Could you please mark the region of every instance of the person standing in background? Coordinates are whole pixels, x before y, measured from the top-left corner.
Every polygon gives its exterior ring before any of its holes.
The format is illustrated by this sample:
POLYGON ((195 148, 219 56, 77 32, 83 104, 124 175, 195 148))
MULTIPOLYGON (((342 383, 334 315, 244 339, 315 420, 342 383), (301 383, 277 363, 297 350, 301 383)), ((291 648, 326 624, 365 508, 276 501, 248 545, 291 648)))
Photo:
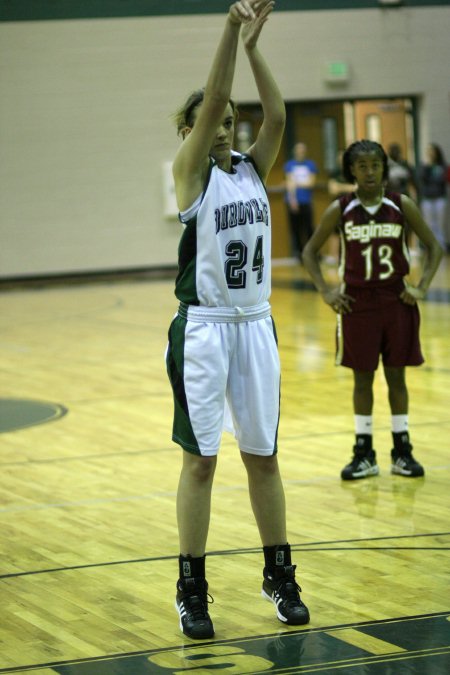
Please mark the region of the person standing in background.
POLYGON ((290 230, 292 255, 301 261, 303 249, 306 243, 313 234, 313 207, 312 198, 318 170, 314 161, 307 158, 307 145, 303 142, 297 142, 293 149, 293 158, 284 164, 286 199, 290 230))
MULTIPOLYGON (((397 143, 391 143, 388 148, 388 175, 386 189, 408 196, 417 203, 418 198, 417 183, 414 168, 403 158, 401 146, 397 143)), ((419 248, 417 239, 408 224, 406 226, 406 236, 408 246, 412 255, 419 255, 419 248)))
POLYGON ((403 157, 401 147, 398 143, 391 143, 388 148, 388 175, 386 189, 402 194, 406 195, 417 202, 417 183, 414 169, 403 157))
POLYGON ((424 217, 443 250, 446 250, 445 231, 445 223, 447 204, 447 168, 443 153, 439 145, 431 143, 427 146, 425 162, 422 163, 419 170, 419 185, 420 191, 421 207, 424 217))

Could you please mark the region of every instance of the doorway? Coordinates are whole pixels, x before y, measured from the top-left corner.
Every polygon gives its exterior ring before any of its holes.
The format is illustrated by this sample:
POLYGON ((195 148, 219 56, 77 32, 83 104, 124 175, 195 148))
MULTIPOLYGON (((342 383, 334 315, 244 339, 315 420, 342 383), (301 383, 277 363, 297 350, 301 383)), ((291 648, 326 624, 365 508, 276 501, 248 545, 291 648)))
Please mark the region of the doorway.
MULTIPOLYGON (((386 150, 393 141, 400 145, 403 155, 411 165, 415 165, 417 141, 416 126, 416 101, 413 97, 376 99, 305 102, 290 102, 286 104, 287 118, 285 137, 276 162, 271 172, 267 186, 271 207, 274 232, 272 256, 277 259, 290 257, 290 240, 287 215, 284 200, 284 164, 290 158, 294 144, 299 141, 305 142, 308 149, 308 157, 314 160, 318 168, 318 175, 313 199, 314 219, 316 225, 331 200, 327 187, 329 174, 335 170, 338 152, 357 139, 366 138, 381 143, 386 150)), ((262 121, 262 112, 259 105, 239 105, 236 146, 242 152, 251 145, 262 121)))

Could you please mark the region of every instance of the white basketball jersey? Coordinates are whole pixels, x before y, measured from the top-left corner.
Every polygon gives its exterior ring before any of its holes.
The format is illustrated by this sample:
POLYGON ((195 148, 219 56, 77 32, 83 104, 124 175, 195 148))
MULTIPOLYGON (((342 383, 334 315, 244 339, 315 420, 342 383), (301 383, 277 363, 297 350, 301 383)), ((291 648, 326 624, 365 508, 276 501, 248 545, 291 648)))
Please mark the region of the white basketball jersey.
POLYGON ((180 214, 180 219, 186 226, 179 245, 179 271, 176 282, 175 294, 179 300, 188 304, 216 307, 249 307, 268 300, 271 290, 270 262, 271 250, 271 224, 269 203, 265 189, 252 161, 248 156, 232 152, 232 173, 225 172, 211 159, 210 170, 204 191, 190 209, 180 214))

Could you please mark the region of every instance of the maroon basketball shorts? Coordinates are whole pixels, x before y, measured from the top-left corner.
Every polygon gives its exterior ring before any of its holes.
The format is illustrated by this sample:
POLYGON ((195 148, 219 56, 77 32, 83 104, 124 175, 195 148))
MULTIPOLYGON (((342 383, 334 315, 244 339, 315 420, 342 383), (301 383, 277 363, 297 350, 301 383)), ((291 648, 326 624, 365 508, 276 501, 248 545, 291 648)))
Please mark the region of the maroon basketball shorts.
POLYGON ((420 316, 417 304, 413 306, 404 304, 399 296, 404 287, 402 282, 388 286, 374 288, 346 287, 345 292, 356 300, 352 304, 352 312, 338 316, 336 336, 336 365, 342 365, 358 371, 376 371, 381 356, 384 366, 397 368, 420 365, 424 362, 419 339, 420 316))

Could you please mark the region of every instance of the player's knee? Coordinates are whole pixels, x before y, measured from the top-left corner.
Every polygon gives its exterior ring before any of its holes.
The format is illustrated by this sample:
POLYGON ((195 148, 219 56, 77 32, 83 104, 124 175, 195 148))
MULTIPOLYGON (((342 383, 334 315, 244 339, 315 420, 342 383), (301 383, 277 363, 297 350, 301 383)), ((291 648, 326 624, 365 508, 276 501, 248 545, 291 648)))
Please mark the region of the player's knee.
POLYGON ((251 454, 242 452, 241 455, 244 463, 248 472, 254 474, 260 474, 263 476, 272 476, 279 473, 277 455, 264 456, 256 455, 251 455, 251 454))
POLYGON ((354 386, 355 390, 363 392, 372 390, 374 378, 374 372, 370 371, 354 371, 354 386))
POLYGON ((185 460, 183 470, 189 473, 191 480, 199 484, 206 483, 212 480, 216 465, 216 456, 208 457, 193 455, 189 455, 185 460))
POLYGON ((385 367, 384 371, 387 384, 389 389, 394 390, 406 390, 406 385, 405 372, 404 368, 391 368, 385 367))

